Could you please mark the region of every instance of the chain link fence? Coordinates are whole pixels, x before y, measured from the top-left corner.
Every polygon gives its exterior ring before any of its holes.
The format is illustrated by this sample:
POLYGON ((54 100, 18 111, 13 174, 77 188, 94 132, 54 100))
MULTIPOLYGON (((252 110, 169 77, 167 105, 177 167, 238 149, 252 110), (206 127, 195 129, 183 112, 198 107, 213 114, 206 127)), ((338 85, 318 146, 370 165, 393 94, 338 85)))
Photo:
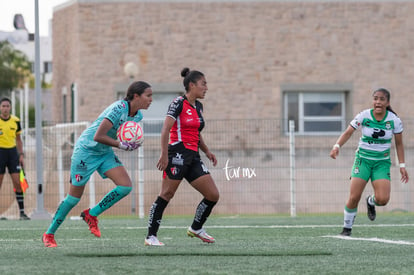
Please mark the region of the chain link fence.
MULTIPOLYGON (((340 133, 325 135, 294 135, 293 141, 283 129, 284 121, 276 119, 253 119, 249 120, 208 120, 202 134, 207 144, 218 160, 218 164, 215 168, 201 152, 202 158, 209 169, 220 191, 220 199, 214 210, 215 214, 237 215, 246 214, 282 214, 289 215, 315 213, 342 213, 344 205, 349 193, 349 179, 355 151, 360 135, 359 131, 341 148, 339 157, 335 160, 329 158, 329 153, 340 133)), ((129 215, 146 216, 152 203, 160 192, 162 173, 155 168, 160 154, 160 135, 147 135, 142 151, 128 152, 114 149, 126 167, 133 181, 134 187, 132 193, 106 212, 105 215, 129 215)), ((69 189, 70 167, 70 158, 75 140, 90 123, 83 123, 49 126, 43 128, 43 173, 42 194, 46 211, 52 214, 69 189)), ((395 154, 393 155, 391 172, 392 182, 392 192, 389 204, 378 209, 379 212, 403 211, 414 212, 414 193, 411 186, 413 179, 407 184, 401 183, 395 154)), ((25 207, 28 214, 36 210, 39 186, 36 180, 36 153, 40 148, 36 148, 34 129, 30 129, 25 135, 25 171, 30 186, 25 195, 25 207)), ((184 180, 166 210, 165 215, 179 215, 194 214, 195 208, 203 197, 184 180)), ((96 204, 114 185, 109 179, 104 180, 97 173, 88 184, 81 200, 69 215, 78 215, 84 209, 96 204)), ((11 218, 18 217, 18 209, 9 175, 5 175, 0 194, 0 215, 11 218)), ((408 173, 412 175, 413 153, 413 143, 412 136, 414 119, 403 119, 405 128, 404 132, 405 154, 408 173)), ((372 187, 368 183, 364 196, 372 191, 372 187)), ((365 202, 361 199, 360 208, 365 209, 365 202)))

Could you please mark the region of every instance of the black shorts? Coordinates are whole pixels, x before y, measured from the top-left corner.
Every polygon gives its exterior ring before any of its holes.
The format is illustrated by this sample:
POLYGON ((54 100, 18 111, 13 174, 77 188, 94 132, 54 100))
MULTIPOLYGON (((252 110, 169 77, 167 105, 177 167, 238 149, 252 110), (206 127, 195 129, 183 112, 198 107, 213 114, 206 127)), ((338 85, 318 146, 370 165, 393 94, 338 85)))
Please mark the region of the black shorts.
POLYGON ((210 174, 207 168, 202 161, 198 152, 185 148, 182 142, 174 145, 169 145, 168 150, 168 156, 169 160, 168 165, 164 173, 164 177, 167 175, 170 179, 177 180, 181 180, 184 178, 190 183, 198 178, 203 175, 210 174))
POLYGON ((6 149, 0 148, 0 174, 5 174, 5 169, 7 166, 9 174, 15 173, 19 173, 20 171, 19 155, 16 147, 8 149, 6 149))

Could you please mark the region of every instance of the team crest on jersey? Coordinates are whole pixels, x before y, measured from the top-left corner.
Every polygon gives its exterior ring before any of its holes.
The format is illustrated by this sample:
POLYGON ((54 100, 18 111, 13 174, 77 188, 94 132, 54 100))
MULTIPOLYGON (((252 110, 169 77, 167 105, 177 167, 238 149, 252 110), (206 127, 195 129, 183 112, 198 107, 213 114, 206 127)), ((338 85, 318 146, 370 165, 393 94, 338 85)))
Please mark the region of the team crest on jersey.
POLYGON ((178 165, 182 166, 184 161, 183 157, 182 159, 182 154, 178 153, 176 153, 176 156, 172 158, 172 164, 174 165, 178 165))
POLYGON ((354 174, 359 174, 360 173, 359 168, 360 167, 355 167, 354 172, 354 174))
POLYGON ((171 167, 170 170, 172 175, 177 175, 179 173, 179 169, 176 167, 171 167))
POLYGON ((79 174, 78 174, 74 176, 76 177, 75 178, 77 182, 80 182, 83 178, 84 177, 79 174))
POLYGON ((385 126, 387 130, 390 130, 391 128, 391 124, 388 120, 388 122, 386 122, 385 126))

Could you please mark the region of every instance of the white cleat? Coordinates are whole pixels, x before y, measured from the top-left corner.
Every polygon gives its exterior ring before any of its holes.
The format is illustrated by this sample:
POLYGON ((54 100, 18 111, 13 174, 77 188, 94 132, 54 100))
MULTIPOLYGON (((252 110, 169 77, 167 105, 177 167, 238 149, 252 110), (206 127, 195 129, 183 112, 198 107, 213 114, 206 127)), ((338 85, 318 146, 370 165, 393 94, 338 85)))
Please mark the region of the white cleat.
POLYGON ((212 236, 208 235, 204 229, 202 228, 199 230, 193 230, 190 225, 187 231, 187 235, 193 238, 194 237, 196 237, 200 239, 204 242, 210 243, 214 243, 215 241, 215 240, 212 236))
POLYGON ((164 243, 160 242, 156 236, 152 235, 148 237, 147 237, 144 242, 145 246, 164 246, 164 243))

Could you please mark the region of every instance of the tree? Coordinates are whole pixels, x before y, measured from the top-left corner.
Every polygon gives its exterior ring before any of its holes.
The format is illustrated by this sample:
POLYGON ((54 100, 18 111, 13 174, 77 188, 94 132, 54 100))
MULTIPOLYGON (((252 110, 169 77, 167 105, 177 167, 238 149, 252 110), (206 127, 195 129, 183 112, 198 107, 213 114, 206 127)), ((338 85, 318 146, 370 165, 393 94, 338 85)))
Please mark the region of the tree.
POLYGON ((7 41, 0 41, 0 94, 4 94, 9 91, 16 88, 23 88, 24 83, 30 79, 31 73, 31 64, 27 56, 22 52, 16 49, 7 41))

